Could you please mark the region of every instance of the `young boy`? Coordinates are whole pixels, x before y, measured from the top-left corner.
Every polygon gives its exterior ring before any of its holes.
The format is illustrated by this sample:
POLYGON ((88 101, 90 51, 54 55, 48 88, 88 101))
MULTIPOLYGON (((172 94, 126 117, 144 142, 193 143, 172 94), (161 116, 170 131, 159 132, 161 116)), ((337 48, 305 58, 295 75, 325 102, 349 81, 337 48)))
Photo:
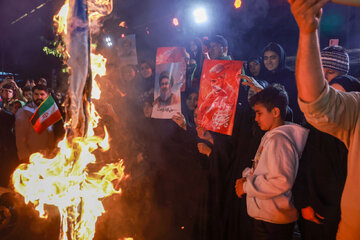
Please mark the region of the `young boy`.
POLYGON ((254 159, 252 168, 246 168, 243 172, 243 178, 237 180, 235 187, 236 193, 239 198, 243 195, 247 193, 247 209, 248 213, 254 220, 254 228, 253 239, 260 240, 265 239, 288 240, 292 239, 293 228, 295 222, 298 218, 298 213, 292 203, 292 195, 291 190, 296 177, 299 163, 298 162, 305 145, 308 133, 308 130, 296 124, 284 122, 286 111, 288 104, 288 97, 286 91, 281 87, 269 86, 251 97, 249 101, 256 114, 255 120, 263 131, 267 131, 263 137, 254 159))

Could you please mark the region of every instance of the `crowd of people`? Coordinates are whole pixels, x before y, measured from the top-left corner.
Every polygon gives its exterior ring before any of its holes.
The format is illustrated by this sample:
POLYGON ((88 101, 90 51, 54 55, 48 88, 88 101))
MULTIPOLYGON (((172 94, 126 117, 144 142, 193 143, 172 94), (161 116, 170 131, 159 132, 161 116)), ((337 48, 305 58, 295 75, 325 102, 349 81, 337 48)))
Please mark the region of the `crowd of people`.
MULTIPOLYGON (((233 60, 229 53, 228 42, 221 34, 202 39, 197 38, 190 41, 184 54, 187 65, 185 87, 181 95, 181 112, 175 113, 172 119, 151 119, 152 107, 162 99, 154 100, 154 82, 159 81, 161 86, 171 85, 173 81, 168 75, 162 74, 160 79, 155 79, 155 66, 151 60, 143 60, 137 65, 123 65, 118 76, 116 64, 109 62, 110 74, 101 84, 106 93, 100 112, 112 135, 112 148, 117 157, 124 159, 126 170, 131 177, 122 184, 123 194, 108 203, 112 210, 97 233, 99 239, 116 239, 121 235, 132 236, 136 239, 252 239, 256 240, 269 239, 293 239, 294 231, 299 233, 303 240, 322 239, 358 239, 359 213, 357 188, 359 184, 357 170, 358 109, 360 81, 349 74, 349 56, 343 47, 335 45, 319 50, 317 32, 321 9, 326 0, 290 0, 292 11, 300 30, 299 52, 297 58, 296 73, 286 66, 286 52, 279 44, 272 42, 264 47, 262 55, 246 60, 244 74, 238 76, 241 81, 236 107, 233 133, 229 136, 207 130, 198 122, 197 111, 203 60, 233 60), (113 207, 117 202, 121 208, 113 207)), ((12 78, 7 78, 0 84, 1 94, 0 127, 1 185, 8 188, 11 173, 19 163, 28 162, 30 154, 41 151, 50 153, 64 134, 61 121, 39 134, 32 128, 29 119, 40 104, 51 92, 43 78, 34 83, 29 81, 21 90, 12 78)), ((53 94, 60 105, 64 97, 60 91, 53 94)))

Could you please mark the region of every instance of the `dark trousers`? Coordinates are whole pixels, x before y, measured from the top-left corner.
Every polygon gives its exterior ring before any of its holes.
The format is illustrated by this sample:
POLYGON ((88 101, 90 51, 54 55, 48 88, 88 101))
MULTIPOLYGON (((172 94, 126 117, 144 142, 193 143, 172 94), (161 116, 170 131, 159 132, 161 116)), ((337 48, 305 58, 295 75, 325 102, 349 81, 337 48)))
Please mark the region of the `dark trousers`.
POLYGON ((317 224, 306 220, 302 218, 299 219, 299 225, 301 233, 302 239, 303 240, 335 240, 336 238, 337 229, 338 229, 339 218, 331 218, 329 217, 325 219, 325 221, 321 224, 317 224))
POLYGON ((287 224, 276 224, 263 221, 259 220, 253 219, 253 240, 291 240, 293 236, 293 233, 295 222, 287 224))

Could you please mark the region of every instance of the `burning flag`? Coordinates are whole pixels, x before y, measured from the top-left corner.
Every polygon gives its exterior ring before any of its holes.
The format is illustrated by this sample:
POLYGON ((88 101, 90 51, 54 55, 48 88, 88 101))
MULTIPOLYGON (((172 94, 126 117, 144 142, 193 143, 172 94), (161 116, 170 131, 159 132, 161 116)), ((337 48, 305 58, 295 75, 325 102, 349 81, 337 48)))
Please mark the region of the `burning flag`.
MULTIPOLYGON (((89 34, 89 24, 86 8, 86 0, 68 0, 69 8, 67 19, 67 32, 65 40, 67 49, 69 52, 70 57, 68 64, 71 69, 71 74, 69 78, 69 90, 68 90, 70 101, 70 105, 68 111, 68 115, 66 120, 70 122, 70 126, 76 137, 84 135, 85 129, 85 119, 86 117, 84 107, 84 99, 78 96, 83 96, 85 87, 91 89, 87 83, 89 72, 89 53, 90 49, 89 42, 90 37, 89 34)), ((85 98, 89 98, 87 95, 85 98)))
MULTIPOLYGON (((68 65, 71 69, 70 73, 68 94, 69 98, 69 103, 66 109, 66 123, 67 133, 64 139, 59 142, 57 155, 51 159, 39 153, 35 153, 30 156, 29 163, 20 164, 13 174, 12 181, 15 191, 24 196, 26 203, 31 202, 39 212, 41 216, 46 217, 45 205, 53 205, 58 208, 60 215, 60 231, 59 240, 91 240, 95 235, 95 227, 97 219, 105 210, 101 201, 106 197, 122 191, 118 187, 121 180, 125 177, 123 163, 118 159, 113 159, 117 161, 104 166, 98 163, 94 153, 98 150, 102 152, 109 150, 109 136, 105 126, 101 137, 96 135, 94 129, 98 128, 100 117, 90 99, 100 97, 100 89, 95 90, 95 77, 105 75, 105 69, 106 59, 99 55, 90 54, 90 31, 89 26, 99 27, 100 18, 103 13, 110 13, 112 9, 112 0, 66 0, 64 5, 54 19, 57 23, 59 33, 63 35, 69 55, 68 65), (89 9, 89 24, 87 9, 89 9), (98 167, 96 172, 93 167, 98 167)), ((42 125, 36 123, 46 116, 47 120, 56 112, 52 107, 51 97, 44 102, 32 119, 40 130, 42 125)))
POLYGON ((41 104, 36 110, 30 120, 32 126, 33 126, 34 130, 40 134, 44 130, 58 121, 62 118, 60 111, 56 103, 51 94, 41 103, 41 104))

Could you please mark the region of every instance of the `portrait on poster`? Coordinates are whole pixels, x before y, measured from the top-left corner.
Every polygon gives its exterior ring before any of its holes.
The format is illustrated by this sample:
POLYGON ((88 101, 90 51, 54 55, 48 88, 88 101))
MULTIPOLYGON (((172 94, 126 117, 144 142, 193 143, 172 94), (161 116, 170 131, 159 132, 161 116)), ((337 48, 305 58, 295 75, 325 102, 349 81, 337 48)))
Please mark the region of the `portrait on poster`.
POLYGON ((118 41, 118 57, 119 55, 121 65, 125 65, 130 64, 134 65, 138 64, 136 48, 136 41, 135 34, 131 34, 133 35, 129 35, 119 38, 118 41))
POLYGON ((200 89, 198 105, 198 118, 199 124, 206 128, 208 130, 228 135, 232 135, 237 101, 240 82, 236 75, 241 73, 243 62, 239 61, 217 60, 205 60, 204 62, 200 85, 200 89))
POLYGON ((152 118, 167 119, 171 119, 174 114, 181 111, 181 101, 180 90, 184 75, 181 71, 181 63, 167 63, 163 64, 156 64, 156 72, 154 90, 154 98, 153 107, 152 118))

